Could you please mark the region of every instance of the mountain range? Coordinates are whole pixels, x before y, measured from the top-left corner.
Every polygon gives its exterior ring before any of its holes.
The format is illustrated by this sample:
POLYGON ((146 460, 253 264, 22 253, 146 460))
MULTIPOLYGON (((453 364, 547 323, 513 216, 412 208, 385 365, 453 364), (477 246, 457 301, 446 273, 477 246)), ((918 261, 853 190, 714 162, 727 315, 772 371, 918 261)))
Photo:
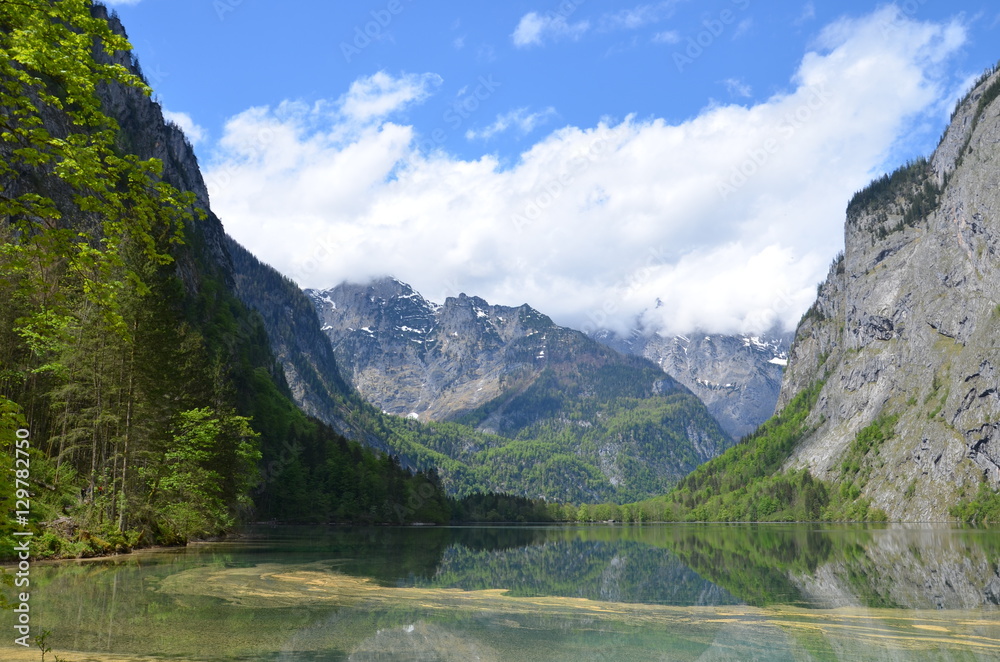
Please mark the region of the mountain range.
POLYGON ((231 241, 238 291, 246 303, 260 311, 293 392, 303 407, 348 434, 398 455, 405 465, 423 469, 436 468, 446 488, 460 494, 486 489, 575 502, 632 499, 662 492, 702 462, 733 443, 696 397, 646 359, 622 355, 576 331, 563 328, 529 307, 492 306, 475 297, 455 296, 438 307, 395 279, 383 279, 364 286, 343 285, 331 290, 308 292, 317 310, 305 310, 305 295, 231 241), (334 356, 324 353, 323 332, 334 356), (344 379, 330 373, 338 365, 344 379))

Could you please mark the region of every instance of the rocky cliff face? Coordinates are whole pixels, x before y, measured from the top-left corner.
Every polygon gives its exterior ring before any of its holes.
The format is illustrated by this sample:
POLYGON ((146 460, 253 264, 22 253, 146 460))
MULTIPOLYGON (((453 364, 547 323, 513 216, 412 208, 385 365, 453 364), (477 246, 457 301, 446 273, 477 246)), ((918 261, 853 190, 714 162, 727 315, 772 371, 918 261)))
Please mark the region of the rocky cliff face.
POLYGON ((593 337, 621 351, 645 357, 656 363, 666 372, 689 389, 706 404, 710 412, 732 438, 739 439, 751 433, 762 423, 773 415, 778 398, 792 334, 776 332, 760 335, 734 335, 694 333, 684 336, 665 337, 657 334, 648 335, 640 333, 624 338, 603 330, 593 337))
POLYGON ((227 235, 225 246, 232 260, 235 290, 242 302, 261 316, 271 348, 280 364, 294 401, 304 412, 325 422, 342 435, 383 451, 391 450, 386 440, 368 432, 354 421, 358 409, 363 409, 363 401, 342 378, 328 339, 322 331, 313 304, 295 283, 259 260, 237 242, 227 235))
MULTIPOLYGON (((116 84, 101 84, 99 90, 104 112, 118 123, 121 130, 118 134, 119 146, 123 152, 133 154, 142 159, 156 158, 163 164, 162 179, 180 191, 192 192, 196 197, 196 205, 207 212, 207 217, 192 225, 189 231, 197 236, 198 246, 178 251, 177 270, 191 294, 198 290, 199 271, 209 271, 231 288, 233 284, 230 263, 222 223, 210 209, 208 192, 191 144, 178 126, 165 120, 160 105, 137 89, 116 84)), ((132 53, 123 51, 111 55, 101 52, 96 54, 97 59, 122 65, 138 76, 143 77, 138 61, 132 53)), ((116 15, 109 15, 107 8, 101 5, 95 5, 90 9, 93 16, 105 19, 116 33, 126 35, 125 29, 116 15)))
POLYGON ((898 416, 894 436, 866 460, 872 472, 860 492, 895 520, 948 520, 948 506, 973 495, 981 479, 996 487, 1000 479, 1000 349, 997 341, 1000 307, 1000 72, 983 79, 963 102, 931 160, 913 163, 859 193, 848 207, 844 256, 835 261, 816 301, 799 326, 781 392, 779 407, 818 378, 826 382, 809 420, 817 429, 797 448, 787 467, 808 467, 819 479, 840 480, 843 473, 842 458, 859 430, 879 417, 898 416))
POLYGON ((306 290, 318 309, 323 327, 333 343, 340 364, 350 380, 367 399, 389 413, 424 420, 445 420, 469 411, 501 395, 508 387, 544 367, 550 332, 556 329, 550 320, 527 306, 516 308, 492 306, 481 299, 464 295, 447 299, 444 305, 432 304, 399 280, 383 279, 367 285, 343 284, 326 291, 306 290))

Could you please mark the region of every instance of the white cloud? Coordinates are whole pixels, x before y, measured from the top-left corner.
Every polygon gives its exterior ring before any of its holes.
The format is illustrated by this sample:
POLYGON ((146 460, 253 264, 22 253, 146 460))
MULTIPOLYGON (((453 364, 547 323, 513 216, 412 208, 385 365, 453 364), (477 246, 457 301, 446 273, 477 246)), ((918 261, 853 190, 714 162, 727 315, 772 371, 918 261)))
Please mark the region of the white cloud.
MULTIPOLYGON (((572 23, 568 19, 580 4, 564 3, 565 9, 559 12, 549 12, 544 15, 534 12, 530 12, 522 17, 511 36, 515 46, 521 48, 542 45, 545 41, 566 38, 575 40, 580 38, 592 29, 590 21, 584 20, 572 23)), ((597 30, 608 32, 623 30, 637 30, 649 25, 657 23, 673 15, 675 6, 683 0, 665 0, 660 2, 643 4, 630 8, 602 14, 596 21, 597 30)), ((653 38, 660 36, 667 39, 680 36, 672 32, 663 32, 653 38)))
POLYGON ((516 47, 523 48, 531 46, 542 45, 545 40, 555 40, 563 38, 578 39, 590 29, 589 21, 570 23, 565 15, 553 13, 542 15, 535 12, 530 12, 521 18, 512 35, 513 42, 516 47))
POLYGON ((526 108, 519 108, 502 115, 498 115, 494 123, 480 130, 469 129, 465 135, 468 140, 481 139, 485 140, 515 127, 523 135, 527 135, 558 114, 553 107, 548 107, 543 110, 532 113, 526 108))
POLYGON ((662 31, 655 34, 652 39, 653 43, 677 44, 681 42, 682 38, 679 32, 675 30, 670 30, 666 31, 662 31))
POLYGON ((531 146, 516 163, 505 167, 492 155, 466 161, 441 152, 421 153, 415 129, 385 121, 359 124, 300 103, 249 110, 230 120, 207 175, 214 208, 232 234, 256 254, 305 286, 323 287, 392 273, 436 301, 463 291, 509 306, 529 303, 567 326, 627 329, 639 315, 652 328, 669 332, 758 330, 775 322, 792 327, 815 296, 815 287, 842 243, 844 211, 851 194, 876 176, 913 127, 939 111, 948 90, 942 64, 965 40, 961 26, 911 22, 890 6, 862 19, 840 21, 823 30, 813 51, 805 54, 787 90, 751 106, 715 104, 683 123, 631 118, 590 127, 562 127, 531 146))
POLYGON ((207 134, 204 128, 196 124, 188 113, 170 111, 164 108, 162 112, 164 119, 180 127, 192 145, 196 145, 204 140, 207 134))
POLYGON ((382 118, 411 104, 423 101, 442 83, 441 77, 434 73, 416 74, 404 74, 397 79, 383 71, 370 76, 356 80, 349 89, 338 101, 342 113, 352 119, 363 122, 382 118))
POLYGON ((722 81, 730 95, 736 97, 748 98, 752 96, 752 87, 741 80, 734 78, 730 78, 722 81))

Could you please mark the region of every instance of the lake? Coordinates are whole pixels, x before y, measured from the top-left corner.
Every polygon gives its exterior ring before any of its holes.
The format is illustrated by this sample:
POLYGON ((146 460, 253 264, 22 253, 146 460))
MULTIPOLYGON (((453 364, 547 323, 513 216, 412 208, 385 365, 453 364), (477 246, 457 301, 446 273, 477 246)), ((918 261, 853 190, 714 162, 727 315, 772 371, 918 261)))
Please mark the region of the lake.
MULTIPOLYGON (((37 563, 32 567, 32 625, 49 630, 53 652, 66 660, 396 661, 436 661, 819 660, 998 660, 1000 650, 1000 531, 927 526, 765 525, 639 525, 364 528, 254 527, 237 540, 81 562, 37 563)), ((0 658, 39 661, 39 651, 13 647, 10 627, 7 641, 0 643, 0 658)))

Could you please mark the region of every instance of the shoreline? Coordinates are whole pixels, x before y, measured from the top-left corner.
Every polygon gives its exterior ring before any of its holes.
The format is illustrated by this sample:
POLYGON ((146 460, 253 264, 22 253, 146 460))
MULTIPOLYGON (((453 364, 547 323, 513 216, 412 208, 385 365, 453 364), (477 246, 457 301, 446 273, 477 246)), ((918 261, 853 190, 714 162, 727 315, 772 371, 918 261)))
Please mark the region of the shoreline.
MULTIPOLYGON (((171 545, 162 544, 136 547, 127 551, 98 554, 91 556, 55 556, 44 558, 32 557, 32 564, 101 561, 140 554, 178 552, 191 546, 238 541, 246 537, 245 527, 396 527, 402 528, 497 527, 524 526, 605 526, 609 527, 632 526, 636 527, 669 525, 696 526, 763 526, 814 525, 818 526, 839 525, 852 525, 877 528, 902 527, 947 527, 951 529, 978 530, 989 530, 993 527, 944 520, 867 522, 863 521, 817 520, 812 521, 762 522, 745 521, 733 522, 702 521, 690 522, 685 521, 637 522, 606 521, 584 522, 567 521, 545 522, 460 522, 441 525, 426 523, 396 524, 350 524, 340 523, 318 524, 270 521, 250 523, 244 526, 244 531, 237 530, 225 535, 189 541, 183 544, 171 545)), ((0 558, 0 570, 8 570, 17 566, 17 557, 0 558)))

